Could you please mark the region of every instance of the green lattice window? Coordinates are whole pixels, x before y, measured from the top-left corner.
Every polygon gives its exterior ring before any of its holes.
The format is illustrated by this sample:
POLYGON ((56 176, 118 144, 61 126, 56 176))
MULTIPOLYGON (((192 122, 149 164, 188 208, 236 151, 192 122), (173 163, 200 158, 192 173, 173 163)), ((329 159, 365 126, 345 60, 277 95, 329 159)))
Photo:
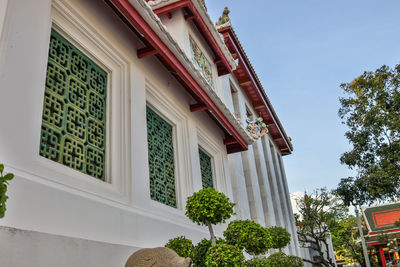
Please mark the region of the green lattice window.
POLYGON ((200 165, 201 169, 202 183, 203 188, 213 187, 213 177, 212 164, 211 157, 207 154, 201 149, 199 148, 200 165))
POLYGON ((54 30, 52 30, 51 34, 45 88, 40 145, 40 155, 74 169, 99 179, 105 180, 106 106, 107 73, 97 65, 76 47, 54 30))
POLYGON ((175 172, 174 159, 173 134, 173 127, 147 106, 147 122, 148 144, 149 169, 150 177, 150 187, 151 199, 176 208, 175 172))

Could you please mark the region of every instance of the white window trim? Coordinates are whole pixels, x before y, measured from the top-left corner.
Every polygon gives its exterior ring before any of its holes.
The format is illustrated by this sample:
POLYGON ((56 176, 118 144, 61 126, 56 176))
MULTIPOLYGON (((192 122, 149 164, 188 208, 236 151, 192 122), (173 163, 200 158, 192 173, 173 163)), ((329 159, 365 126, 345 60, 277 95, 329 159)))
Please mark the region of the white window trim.
MULTIPOLYGON (((211 157, 213 173, 213 178, 214 188, 218 191, 222 192, 228 195, 226 176, 224 166, 224 153, 226 153, 224 150, 225 148, 218 145, 218 143, 213 140, 206 132, 199 128, 197 128, 197 135, 198 143, 199 147, 211 157)), ((200 177, 201 175, 201 169, 200 171, 200 177)), ((199 161, 200 163, 200 158, 199 161)))
MULTIPOLYGON (((184 211, 186 204, 186 198, 193 193, 193 185, 190 158, 189 140, 188 119, 184 114, 184 111, 179 109, 172 99, 160 90, 159 90, 146 79, 146 101, 148 106, 155 112, 168 122, 173 128, 174 157, 175 171, 176 208, 172 207, 151 199, 151 206, 160 211, 166 211, 170 213, 178 214, 184 216, 183 210, 184 211)), ((150 197, 150 177, 147 178, 149 194, 150 197)))
MULTIPOLYGON (((107 199, 129 205, 131 196, 130 183, 130 131, 130 112, 129 69, 129 62, 125 60, 123 55, 119 54, 118 49, 108 41, 88 22, 80 14, 64 1, 56 0, 52 2, 51 17, 51 26, 48 32, 49 40, 51 28, 55 29, 78 48, 108 72, 107 103, 107 116, 106 123, 107 127, 106 138, 106 182, 105 182, 39 155, 41 125, 38 125, 35 161, 43 167, 43 178, 107 199)), ((45 88, 43 83, 43 97, 45 88)))

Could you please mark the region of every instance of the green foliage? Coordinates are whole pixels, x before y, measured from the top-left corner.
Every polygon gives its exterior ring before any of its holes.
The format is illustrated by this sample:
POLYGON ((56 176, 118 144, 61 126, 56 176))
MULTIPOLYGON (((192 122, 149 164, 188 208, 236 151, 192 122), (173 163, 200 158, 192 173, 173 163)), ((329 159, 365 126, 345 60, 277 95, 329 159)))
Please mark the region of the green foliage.
POLYGON ((304 261, 299 257, 292 255, 288 255, 286 259, 287 262, 291 264, 289 265, 292 267, 303 267, 304 265, 304 261))
MULTIPOLYGON (((363 254, 362 247, 359 243, 355 243, 360 239, 360 235, 357 226, 357 222, 356 217, 352 215, 349 215, 345 217, 338 220, 335 224, 331 226, 330 230, 332 238, 332 243, 335 251, 338 252, 339 251, 338 255, 345 257, 352 262, 358 262, 361 266, 365 266, 365 262, 363 254)), ((367 230, 363 219, 362 222, 362 226, 364 237, 367 233, 367 230)), ((373 257, 369 257, 372 264, 373 257)), ((368 249, 374 249, 372 246, 368 249)))
POLYGON ((213 266, 217 267, 224 266, 241 266, 244 264, 245 258, 242 251, 238 247, 227 244, 222 243, 217 245, 213 246, 208 250, 206 260, 206 266, 213 266))
POLYGON ((334 195, 329 192, 324 188, 315 190, 313 194, 309 195, 305 194, 296 200, 299 213, 295 215, 298 235, 300 243, 303 247, 311 248, 318 253, 319 259, 314 263, 328 266, 334 266, 333 260, 335 256, 329 254, 327 239, 330 235, 330 229, 336 226, 338 221, 339 221, 347 216, 347 207, 334 195), (328 250, 328 254, 324 252, 328 250))
POLYGON ((400 219, 396 221, 395 220, 394 225, 395 227, 400 229, 400 219))
POLYGON ((260 261, 259 262, 260 265, 251 265, 249 266, 265 267, 263 266, 270 267, 303 267, 304 263, 302 259, 298 257, 291 255, 289 255, 289 256, 282 252, 276 252, 269 256, 266 260, 260 261))
POLYGON ((271 255, 266 259, 255 258, 250 260, 246 261, 245 266, 254 267, 303 267, 304 263, 302 259, 296 256, 291 255, 287 256, 284 252, 278 252, 271 255))
POLYGON ((330 229, 332 238, 332 243, 335 250, 348 250, 350 247, 355 246, 355 241, 359 236, 357 228, 357 222, 355 217, 351 215, 346 217, 337 221, 337 223, 330 229))
POLYGON ((269 265, 267 265, 267 261, 264 259, 258 258, 254 258, 249 260, 248 259, 245 263, 245 266, 250 267, 269 267, 269 265))
MULTIPOLYGON (((194 254, 192 259, 193 261, 194 266, 199 267, 206 267, 206 263, 205 263, 207 255, 208 250, 211 248, 212 244, 210 240, 208 239, 202 239, 194 248, 194 254)), ((226 241, 221 238, 217 239, 217 244, 221 244, 225 242, 226 241)))
POLYGON ((341 198, 341 199, 346 206, 359 206, 367 202, 367 198, 368 198, 366 194, 367 190, 366 184, 361 180, 363 179, 356 179, 352 177, 347 177, 349 178, 342 178, 340 182, 334 192, 334 194, 341 198))
POLYGON ((268 229, 268 234, 270 238, 270 244, 271 248, 279 249, 279 250, 283 248, 289 244, 290 242, 291 236, 286 229, 278 226, 274 226, 266 229, 268 229))
POLYGON ((182 257, 186 257, 193 258, 194 250, 194 246, 192 243, 192 241, 183 236, 181 236, 169 240, 165 247, 169 248, 175 251, 178 255, 182 257))
POLYGON ((212 244, 216 245, 216 239, 212 228, 212 224, 216 224, 224 222, 231 217, 234 213, 233 208, 235 204, 230 201, 224 194, 217 191, 212 187, 208 187, 199 191, 195 193, 187 199, 186 210, 186 216, 194 222, 200 225, 207 225, 209 229, 211 238, 212 244))
MULTIPOLYGON (((345 201, 349 202, 350 191, 355 190, 358 194, 350 200, 359 205, 376 201, 396 198, 398 194, 397 189, 400 185, 400 91, 400 64, 393 69, 383 66, 374 72, 365 72, 351 82, 340 85, 348 97, 340 99, 341 105, 339 116, 349 129, 345 134, 353 149, 344 153, 340 159, 342 163, 357 171, 357 177, 346 181, 351 184, 350 190, 344 190, 345 201)), ((345 180, 341 186, 350 189, 345 180)))
POLYGON ((0 218, 2 218, 5 216, 6 208, 6 201, 8 198, 7 194, 6 196, 8 182, 14 178, 14 174, 10 173, 3 175, 4 168, 4 164, 0 164, 0 218))
POLYGON ((258 255, 267 252, 267 250, 271 248, 271 239, 268 230, 257 223, 253 221, 249 220, 236 220, 231 222, 226 229, 223 234, 228 244, 235 245, 241 249, 245 248, 246 252, 252 255, 258 255))
POLYGON ((187 199, 186 210, 186 216, 194 222, 199 225, 216 224, 224 222, 231 217, 234 213, 233 211, 234 203, 230 202, 229 198, 224 195, 224 194, 217 191, 213 188, 205 188, 194 194, 187 199))
POLYGON ((266 266, 273 267, 290 267, 286 261, 286 254, 282 252, 278 252, 271 254, 266 260, 266 266))

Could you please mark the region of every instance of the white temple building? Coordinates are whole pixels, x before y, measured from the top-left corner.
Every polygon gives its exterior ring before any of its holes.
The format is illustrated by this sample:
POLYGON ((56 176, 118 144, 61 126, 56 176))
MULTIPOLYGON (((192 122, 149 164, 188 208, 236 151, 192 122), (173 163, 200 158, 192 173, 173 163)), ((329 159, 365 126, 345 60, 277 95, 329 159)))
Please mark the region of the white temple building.
MULTIPOLYGON (((292 153, 293 147, 226 14, 220 20, 218 26, 211 20, 202 0, 0 0, 0 163, 4 163, 5 171, 16 174, 9 186, 6 216, 0 220, 0 266, 123 266, 128 256, 139 248, 163 246, 171 238, 184 235, 196 243, 209 235, 207 228, 198 226, 185 217, 184 211, 186 198, 204 187, 211 186, 224 193, 236 203, 234 219, 251 219, 265 226, 277 225, 286 228, 293 238, 284 253, 301 256, 282 157, 292 153), (256 140, 243 127, 247 119, 253 120, 262 116, 269 133, 256 140)), ((220 236, 227 225, 218 225, 215 232, 220 236)))

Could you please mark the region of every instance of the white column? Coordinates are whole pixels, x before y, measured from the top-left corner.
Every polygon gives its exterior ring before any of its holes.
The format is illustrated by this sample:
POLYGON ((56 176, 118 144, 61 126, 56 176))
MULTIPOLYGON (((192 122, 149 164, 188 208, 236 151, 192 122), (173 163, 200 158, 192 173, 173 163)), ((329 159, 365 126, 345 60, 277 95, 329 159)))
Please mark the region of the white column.
MULTIPOLYGON (((286 200, 286 196, 282 181, 282 178, 280 169, 276 152, 275 147, 271 147, 271 151, 273 163, 274 163, 276 179, 278 188, 280 203, 281 201, 283 220, 281 226, 286 228, 286 229, 290 234, 293 237, 293 232, 290 226, 290 223, 288 208, 286 200)), ((290 254, 293 254, 293 238, 290 241, 290 243, 287 248, 290 254)))
POLYGON ((293 213, 293 210, 290 198, 290 193, 288 187, 286 175, 282 158, 282 156, 279 156, 278 159, 284 187, 286 196, 286 200, 290 217, 289 217, 292 230, 293 234, 293 240, 296 253, 296 255, 301 256, 300 244, 299 243, 297 234, 297 230, 293 213))
POLYGON ((250 145, 248 151, 242 152, 242 159, 245 177, 247 193, 249 202, 251 218, 255 221, 263 226, 265 226, 264 212, 263 209, 261 197, 258 180, 255 162, 253 149, 250 145))
POLYGON ((271 151, 275 168, 277 181, 278 189, 280 197, 281 203, 283 209, 283 213, 284 223, 282 223, 282 226, 286 228, 287 230, 291 235, 292 236, 290 244, 288 246, 289 252, 290 254, 294 254, 295 249, 294 240, 295 233, 291 227, 291 222, 290 217, 294 215, 290 214, 289 215, 288 204, 286 200, 287 198, 286 192, 284 188, 284 183, 282 177, 281 170, 277 153, 275 147, 271 147, 271 151))
POLYGON ((254 154, 257 170, 258 180, 260 188, 259 188, 261 195, 265 220, 267 226, 271 226, 276 225, 275 212, 274 213, 273 201, 270 184, 268 179, 268 175, 264 153, 262 145, 262 140, 257 140, 253 145, 254 154))
POLYGON ((237 214, 237 218, 242 220, 251 219, 249 203, 246 187, 245 177, 242 162, 242 157, 240 153, 236 153, 234 154, 228 155, 228 159, 230 172, 232 183, 232 188, 233 198, 236 205, 235 209, 237 214))
POLYGON ((275 165, 274 167, 272 156, 270 145, 269 138, 268 136, 264 136, 263 138, 262 136, 262 142, 264 154, 264 157, 266 162, 267 174, 270 186, 275 216, 276 224, 277 225, 281 226, 283 221, 282 208, 280 200, 278 188, 276 178, 275 165))

